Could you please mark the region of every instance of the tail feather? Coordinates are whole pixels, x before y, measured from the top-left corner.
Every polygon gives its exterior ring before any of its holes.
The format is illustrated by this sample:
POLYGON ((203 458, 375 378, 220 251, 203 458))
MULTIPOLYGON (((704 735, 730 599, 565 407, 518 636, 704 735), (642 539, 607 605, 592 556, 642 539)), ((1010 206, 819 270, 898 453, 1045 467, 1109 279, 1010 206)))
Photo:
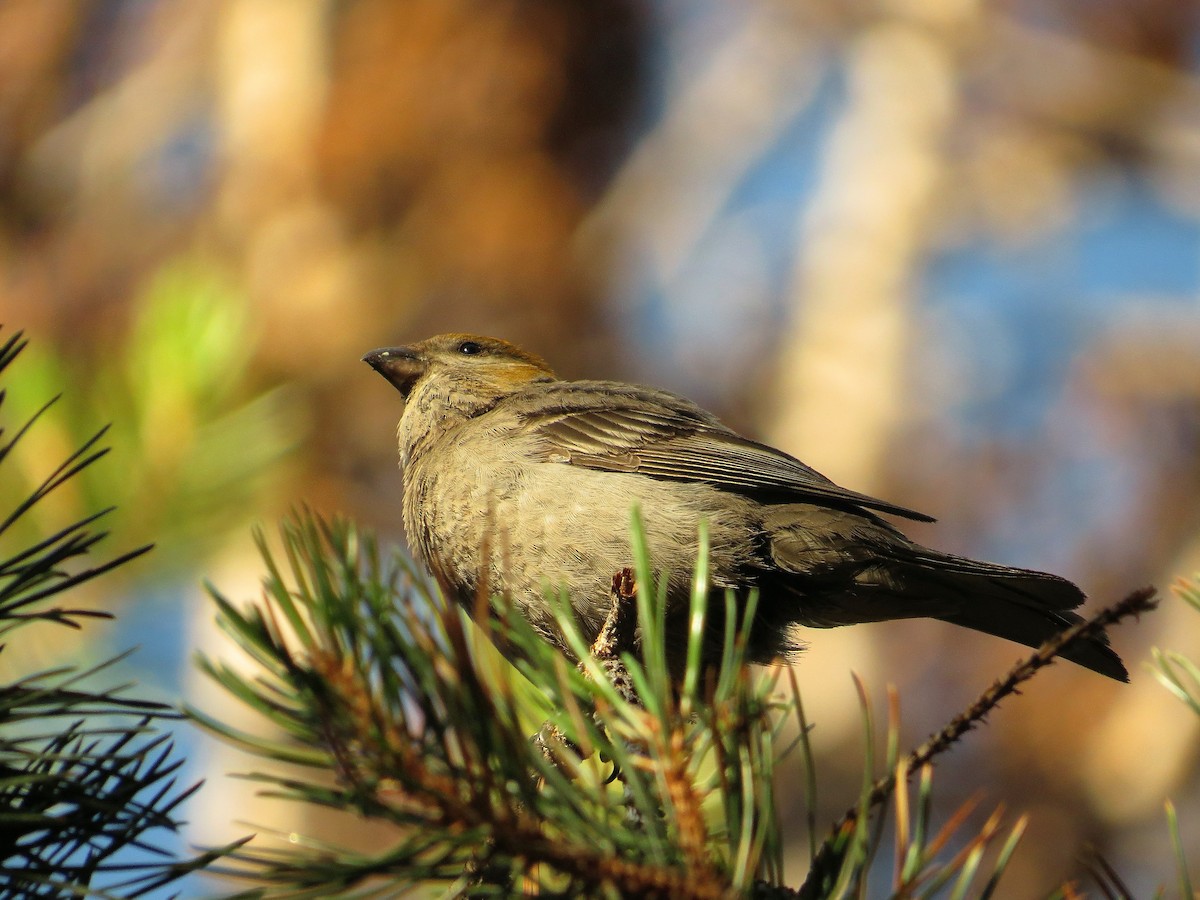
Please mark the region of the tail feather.
MULTIPOLYGON (((1064 630, 1083 620, 1070 610, 1084 602, 1085 594, 1070 581, 1053 575, 949 557, 944 566, 922 561, 919 575, 910 582, 909 590, 917 593, 924 589, 944 596, 948 589, 962 596, 952 611, 937 614, 936 618, 1035 648, 1064 630)), ((1078 639, 1058 654, 1063 658, 1118 681, 1128 682, 1128 673, 1120 658, 1111 648, 1106 636, 1078 639)))
MULTIPOLYGON (((797 505, 780 507, 764 523, 770 536, 770 566, 758 580, 763 600, 758 614, 809 627, 827 627, 914 617, 936 618, 1035 648, 1081 620, 1072 611, 1087 599, 1079 587, 1059 576, 945 554, 910 541, 890 525, 868 514, 855 515, 842 511, 797 505)), ((1077 640, 1060 654, 1063 658, 1122 682, 1129 679, 1124 666, 1103 635, 1077 640)))
MULTIPOLYGON (((958 614, 938 617, 942 620, 1036 648, 1059 632, 1082 620, 1074 613, 1040 614, 1035 610, 1014 606, 1006 607, 982 606, 958 614)), ((1121 659, 1110 647, 1106 638, 1084 638, 1075 642, 1060 653, 1060 657, 1121 682, 1129 682, 1129 675, 1121 659)))
POLYGON ((971 585, 970 592, 978 591, 979 586, 975 578, 992 582, 992 594, 1009 597, 1012 602, 1021 603, 1044 609, 1067 610, 1074 609, 1084 603, 1086 596, 1081 589, 1068 579, 1048 573, 939 553, 918 547, 918 553, 899 555, 894 559, 902 565, 927 570, 931 573, 968 576, 963 580, 963 586, 971 585))

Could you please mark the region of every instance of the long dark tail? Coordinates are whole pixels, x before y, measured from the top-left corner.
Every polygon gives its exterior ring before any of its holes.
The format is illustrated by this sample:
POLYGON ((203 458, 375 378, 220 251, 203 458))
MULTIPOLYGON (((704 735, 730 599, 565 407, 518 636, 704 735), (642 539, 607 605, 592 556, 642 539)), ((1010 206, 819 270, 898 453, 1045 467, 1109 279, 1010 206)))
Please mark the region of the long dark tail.
MULTIPOLYGON (((1081 620, 1071 611, 1083 603, 1086 595, 1070 581, 1054 575, 950 555, 914 543, 890 525, 873 516, 805 506, 785 506, 778 513, 780 524, 771 523, 771 566, 759 579, 762 599, 757 616, 779 631, 781 622, 818 628, 914 617, 936 618, 1035 648, 1081 620)), ((1119 681, 1129 681, 1124 666, 1103 635, 1077 640, 1060 654, 1063 658, 1119 681)))
MULTIPOLYGON (((1081 617, 1070 611, 1084 602, 1085 594, 1067 579, 1045 573, 1014 568, 931 552, 905 561, 906 594, 915 595, 925 591, 944 599, 954 599, 951 612, 937 613, 936 618, 1036 648, 1061 631, 1081 621, 1081 617)), ((1104 636, 1075 641, 1059 655, 1063 658, 1119 681, 1129 681, 1127 670, 1104 636)))

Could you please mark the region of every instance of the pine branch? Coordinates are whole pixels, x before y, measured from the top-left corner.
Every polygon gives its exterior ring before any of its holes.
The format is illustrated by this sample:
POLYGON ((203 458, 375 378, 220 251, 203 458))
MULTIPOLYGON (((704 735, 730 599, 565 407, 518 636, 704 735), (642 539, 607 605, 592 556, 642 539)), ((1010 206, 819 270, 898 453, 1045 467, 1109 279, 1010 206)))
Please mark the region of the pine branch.
MULTIPOLYGON (((898 713, 893 714, 887 742, 892 778, 871 779, 874 732, 864 694, 867 769, 860 801, 817 854, 818 866, 798 891, 784 886, 772 785, 778 730, 796 705, 775 699, 773 678, 750 678, 745 661, 745 627, 755 604, 727 594, 724 661, 718 671, 698 671, 699 646, 689 646, 681 687, 654 632, 662 626, 661 596, 639 528, 633 528, 637 578, 617 577, 609 619, 595 644, 583 641, 567 598, 550 595, 554 624, 579 665, 573 666, 512 606, 499 601, 475 611, 487 636, 505 651, 499 656, 459 609, 448 607, 401 555, 383 562, 372 540, 347 523, 301 514, 283 526, 283 555, 276 557, 259 538, 267 573, 262 600, 241 609, 213 590, 221 626, 257 665, 256 673, 201 660, 208 674, 274 726, 281 738, 241 732, 193 710, 203 724, 263 759, 300 765, 314 772, 311 778, 259 772, 249 776, 275 797, 344 810, 403 829, 396 845, 372 856, 334 845, 248 846, 232 856, 229 872, 250 879, 268 896, 371 896, 380 884, 393 891, 438 882, 457 891, 496 895, 521 891, 551 896, 794 897, 843 896, 862 890, 880 844, 867 813, 891 794, 895 799, 898 838, 895 894, 928 896, 952 882, 961 896, 980 873, 985 848, 1001 844, 982 894, 993 891, 1024 830, 1024 819, 1005 829, 1000 809, 975 833, 961 835, 971 806, 964 806, 937 828, 932 819, 932 760, 1072 640, 1152 605, 1145 591, 1041 649, 930 741, 902 760, 898 751, 898 713), (907 776, 920 770, 916 802, 910 802, 907 776), (949 860, 939 857, 953 837, 958 850, 949 860)), ((696 574, 689 632, 698 643, 711 599, 702 551, 696 574)))
MULTIPOLYGON (((156 831, 178 831, 177 809, 197 787, 180 787, 176 781, 182 761, 161 729, 162 722, 179 717, 168 706, 128 695, 126 686, 94 687, 104 671, 124 659, 121 655, 84 671, 67 666, 30 675, 0 687, 0 864, 4 870, 4 896, 39 897, 75 896, 100 891, 107 897, 134 897, 170 883, 207 864, 226 850, 179 862, 157 849, 156 831), (151 858, 149 862, 130 864, 120 855, 131 848, 151 858)), ((102 510, 21 547, 5 547, 0 555, 0 637, 37 622, 79 628, 89 619, 112 617, 104 611, 48 603, 148 552, 146 546, 91 566, 77 567, 105 536, 92 528, 109 510, 102 510)), ((61 463, 6 514, 0 514, 0 539, 12 541, 18 524, 50 496, 104 456, 103 428, 61 463)), ((0 466, 7 462, 13 449, 29 434, 53 401, 40 409, 0 446, 0 466)), ((26 344, 19 332, 0 346, 0 375, 15 360, 26 344)), ((7 395, 0 389, 0 413, 7 395)))
MULTIPOLYGON (((264 758, 336 772, 336 784, 264 774, 250 775, 280 797, 342 809, 405 828, 405 836, 389 851, 367 859, 345 848, 325 848, 318 854, 248 848, 235 856, 235 870, 283 896, 308 884, 352 886, 384 875, 399 885, 433 881, 452 883, 476 872, 491 882, 535 885, 552 895, 592 896, 609 891, 631 896, 730 897, 752 883, 765 855, 776 851, 770 793, 771 740, 780 711, 766 697, 771 685, 746 674, 743 641, 731 635, 730 671, 703 688, 706 696, 688 698, 690 714, 670 691, 646 707, 613 688, 603 661, 588 654, 564 599, 555 618, 582 663, 574 669, 513 608, 494 606, 489 626, 527 680, 515 678, 454 607, 447 607, 399 557, 382 564, 373 542, 346 524, 301 516, 283 527, 286 569, 263 546, 268 574, 262 603, 239 610, 214 591, 222 625, 262 669, 248 676, 206 660, 200 663, 213 678, 284 731, 285 742, 235 731, 194 710, 203 724, 264 758), (545 720, 556 728, 545 753, 528 736, 545 720), (727 819, 714 830, 711 801, 719 793, 727 819), (612 765, 622 772, 621 785, 606 784, 612 765)), ((619 660, 642 697, 654 682, 656 661, 623 652, 619 660)), ((638 584, 655 586, 649 567, 639 570, 638 584)), ((618 627, 613 648, 629 648, 618 627)))
MULTIPOLYGON (((1078 641, 1103 637, 1108 628, 1126 618, 1152 611, 1157 605, 1155 589, 1148 587, 1133 592, 1117 603, 1102 609, 1093 616, 1070 627, 1047 641, 1032 655, 1012 668, 1007 674, 982 693, 970 706, 910 753, 900 770, 906 778, 928 764, 981 722, 1005 698, 1017 692, 1020 685, 1054 662, 1065 649, 1078 641)), ((814 858, 800 897, 822 897, 820 886, 828 883, 842 865, 840 836, 852 832, 859 818, 887 799, 897 785, 897 774, 890 773, 874 782, 858 805, 847 810, 831 829, 831 835, 814 858)))

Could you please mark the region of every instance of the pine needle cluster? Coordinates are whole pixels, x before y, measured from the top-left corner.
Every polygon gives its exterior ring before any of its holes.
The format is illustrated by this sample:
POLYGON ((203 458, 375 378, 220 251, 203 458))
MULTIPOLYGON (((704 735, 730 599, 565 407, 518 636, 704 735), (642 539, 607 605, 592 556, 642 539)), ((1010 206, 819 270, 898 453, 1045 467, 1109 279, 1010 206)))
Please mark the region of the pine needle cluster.
MULTIPOLYGON (((210 727, 264 758, 313 768, 313 780, 254 775, 281 796, 360 813, 405 828, 405 837, 382 854, 366 858, 342 848, 242 852, 241 868, 287 895, 359 885, 358 897, 431 881, 484 894, 533 889, 552 896, 725 896, 748 889, 763 876, 778 883, 782 866, 770 783, 780 711, 768 680, 747 675, 741 641, 730 628, 725 664, 702 684, 695 676, 680 690, 671 689, 662 652, 622 659, 639 697, 660 698, 642 705, 616 689, 563 610, 559 620, 583 664, 573 667, 521 618, 498 604, 490 622, 511 666, 397 554, 383 563, 374 542, 348 524, 301 516, 284 527, 286 575, 262 542, 268 569, 264 602, 241 611, 217 593, 221 624, 262 667, 255 676, 205 660, 208 673, 284 732, 285 742, 233 732, 212 718, 196 713, 210 727), (320 775, 333 770, 335 786, 322 785, 320 775)), ((696 656, 704 606, 696 605, 696 656)), ((654 613, 642 617, 650 648, 654 613)))
MULTIPOLYGON (((21 674, 0 684, 0 897, 76 897, 99 891, 108 897, 140 897, 164 887, 211 860, 209 853, 191 861, 178 861, 159 849, 161 834, 179 830, 178 808, 196 788, 178 785, 177 774, 182 763, 162 725, 179 716, 169 706, 139 698, 125 685, 100 686, 120 656, 86 669, 67 666, 21 674), (129 862, 131 850, 141 861, 129 862)), ((0 518, 0 661, 6 648, 33 628, 79 628, 110 614, 70 602, 82 586, 145 553, 145 546, 89 566, 85 559, 106 534, 96 528, 108 509, 74 522, 26 546, 10 537, 56 491, 105 455, 100 431, 55 467, 35 489, 0 518)), ((0 427, 0 471, 18 443, 26 437, 53 400, 12 432, 0 427)), ((0 375, 4 375, 26 344, 19 332, 0 345, 0 375)))
POLYGON ((858 897, 890 855, 881 851, 882 817, 871 813, 890 800, 895 823, 890 896, 991 896, 1025 826, 997 811, 974 833, 964 832, 971 804, 934 826, 930 762, 1072 640, 1114 619, 1150 608, 1150 592, 1142 592, 1043 649, 990 690, 975 707, 907 756, 899 752, 897 699, 887 735, 883 776, 873 772, 877 738, 865 687, 862 691, 866 767, 860 800, 814 849, 812 869, 799 887, 787 887, 773 788, 775 769, 783 760, 806 767, 810 810, 817 783, 799 691, 779 672, 748 668, 733 596, 727 598, 725 650, 719 669, 703 671, 699 661, 708 590, 704 552, 695 569, 688 663, 682 683, 672 682, 662 646, 665 588, 656 582, 638 523, 633 524, 637 589, 623 596, 615 579, 613 624, 620 628, 622 602, 637 606, 605 648, 585 645, 565 597, 557 597, 556 621, 579 663, 573 665, 501 599, 481 599, 473 617, 446 603, 400 552, 384 559, 372 538, 350 524, 301 513, 283 526, 281 555, 258 537, 267 572, 262 600, 241 608, 213 589, 221 625, 255 662, 254 672, 202 659, 206 672, 275 727, 273 736, 234 730, 212 716, 192 711, 207 727, 264 759, 309 768, 311 779, 260 772, 249 775, 273 795, 359 814, 402 829, 397 843, 374 855, 335 845, 258 844, 234 854, 226 870, 251 879, 270 897, 395 896, 420 886, 440 885, 453 895, 611 897, 858 897), (785 747, 788 721, 798 721, 799 738, 785 747))

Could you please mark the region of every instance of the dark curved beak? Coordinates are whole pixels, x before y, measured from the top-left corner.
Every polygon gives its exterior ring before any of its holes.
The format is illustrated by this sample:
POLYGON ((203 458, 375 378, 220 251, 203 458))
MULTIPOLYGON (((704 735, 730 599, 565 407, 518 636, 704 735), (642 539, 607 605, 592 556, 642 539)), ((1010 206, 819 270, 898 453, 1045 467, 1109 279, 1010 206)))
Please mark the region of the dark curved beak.
POLYGON ((363 361, 367 363, 397 389, 406 398, 417 380, 424 374, 428 367, 428 361, 417 351, 409 347, 398 347, 373 350, 362 357, 363 361))

